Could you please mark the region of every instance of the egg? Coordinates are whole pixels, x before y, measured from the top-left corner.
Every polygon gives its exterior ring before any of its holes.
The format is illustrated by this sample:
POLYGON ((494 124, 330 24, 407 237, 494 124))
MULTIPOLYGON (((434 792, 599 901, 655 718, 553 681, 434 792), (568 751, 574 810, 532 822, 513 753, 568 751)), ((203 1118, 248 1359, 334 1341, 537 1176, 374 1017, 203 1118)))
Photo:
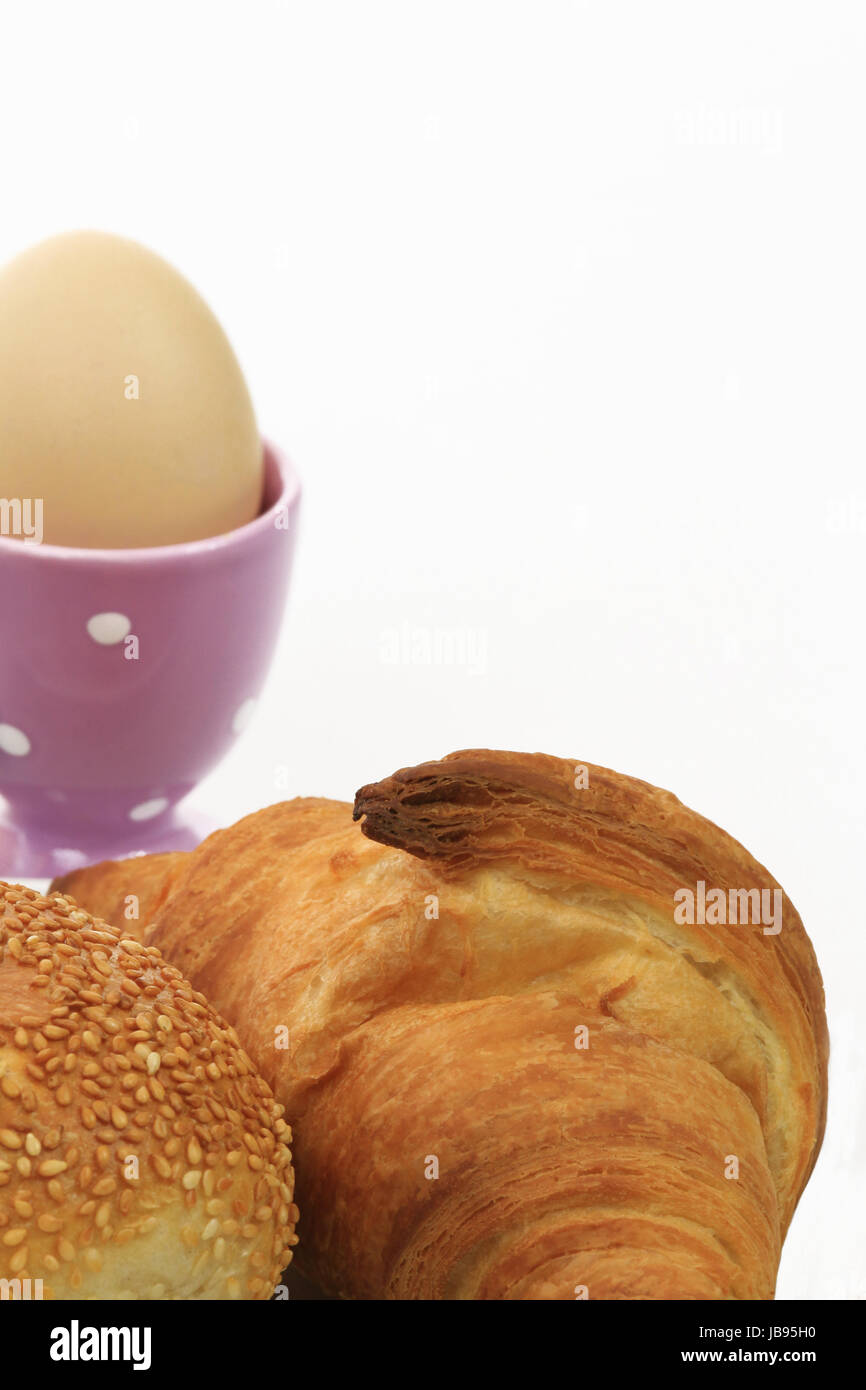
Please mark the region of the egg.
POLYGON ((22 253, 0 270, 0 497, 21 505, 3 510, 4 518, 40 516, 41 541, 64 546, 117 549, 170 545, 219 535, 251 521, 261 509, 263 482, 262 445, 249 392, 230 343, 210 309, 189 282, 160 257, 130 240, 92 230, 54 237, 22 253))

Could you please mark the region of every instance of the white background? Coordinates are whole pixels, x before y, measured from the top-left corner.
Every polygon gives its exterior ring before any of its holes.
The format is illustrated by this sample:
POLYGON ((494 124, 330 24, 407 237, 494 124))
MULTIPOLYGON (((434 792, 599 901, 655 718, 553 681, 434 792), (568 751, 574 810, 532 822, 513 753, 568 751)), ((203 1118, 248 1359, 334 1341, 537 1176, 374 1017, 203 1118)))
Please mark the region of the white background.
POLYGON ((779 1296, 866 1297, 866 1124, 862 989, 864 411, 866 10, 860 3, 575 3, 436 0, 432 3, 83 3, 4 6, 0 23, 0 259, 55 231, 91 225, 141 239, 191 277, 224 323, 248 376, 263 430, 291 452, 305 483, 303 530, 283 641, 255 722, 196 797, 225 822, 289 793, 343 796, 399 767, 470 745, 540 750, 608 765, 665 786, 739 837, 781 879, 804 918, 824 970, 833 1038, 831 1118, 824 1151, 784 1249, 779 1296), (424 664, 423 642, 465 644, 463 662, 424 664), (396 664, 385 659, 393 632, 406 645, 396 664))

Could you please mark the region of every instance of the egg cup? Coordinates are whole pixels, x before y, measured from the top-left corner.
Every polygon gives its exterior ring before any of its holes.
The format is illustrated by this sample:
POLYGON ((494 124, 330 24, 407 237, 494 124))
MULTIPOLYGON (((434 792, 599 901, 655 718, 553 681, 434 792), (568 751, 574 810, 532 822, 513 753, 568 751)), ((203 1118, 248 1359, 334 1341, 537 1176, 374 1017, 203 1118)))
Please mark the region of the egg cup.
POLYGON ((200 814, 178 811, 178 804, 232 747, 252 713, 270 665, 283 613, 298 527, 300 484, 290 462, 266 442, 263 510, 253 521, 225 534, 186 543, 144 549, 94 550, 32 543, 0 537, 0 793, 8 805, 0 821, 0 866, 5 877, 49 877, 103 858, 195 846, 208 828, 200 814))

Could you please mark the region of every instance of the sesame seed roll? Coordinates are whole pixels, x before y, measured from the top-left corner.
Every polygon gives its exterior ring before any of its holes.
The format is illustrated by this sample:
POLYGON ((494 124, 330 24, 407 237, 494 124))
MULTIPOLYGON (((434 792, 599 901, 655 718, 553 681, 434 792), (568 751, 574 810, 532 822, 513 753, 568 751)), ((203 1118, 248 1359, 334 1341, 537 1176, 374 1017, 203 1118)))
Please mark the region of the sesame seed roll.
POLYGON ((297 1240, 289 1128, 267 1084, 255 1070, 233 1030, 158 952, 75 907, 71 899, 0 883, 0 1280, 42 1280, 42 1297, 60 1299, 269 1299, 297 1240))

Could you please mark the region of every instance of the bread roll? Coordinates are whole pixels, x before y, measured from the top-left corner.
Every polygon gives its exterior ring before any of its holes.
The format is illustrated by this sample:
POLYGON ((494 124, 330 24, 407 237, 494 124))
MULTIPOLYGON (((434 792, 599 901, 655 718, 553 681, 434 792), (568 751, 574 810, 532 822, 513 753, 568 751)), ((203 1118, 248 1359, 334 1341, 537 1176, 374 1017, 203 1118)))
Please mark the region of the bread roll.
POLYGON ((242 1049, 234 1031, 152 946, 145 947, 60 896, 43 897, 25 888, 0 884, 0 1279, 30 1281, 32 1295, 58 1299, 265 1299, 270 1297, 296 1241, 289 1129, 271 1091, 242 1049))
MULTIPOLYGON (((146 933, 231 1019, 292 1120, 301 1210, 299 1267, 328 1292, 364 1299, 763 1299, 772 1298, 782 1239, 820 1147, 826 1108, 827 1033, 820 973, 798 914, 771 875, 731 837, 660 789, 593 765, 544 756, 475 750, 411 768, 362 789, 351 806, 308 798, 272 807, 214 835, 188 857, 167 863, 161 902, 146 933), (782 929, 774 934, 759 924, 678 922, 675 895, 702 882, 721 891, 779 893, 782 929)), ((97 866, 63 882, 85 904, 116 902, 123 869, 97 866)), ((127 891, 150 869, 138 859, 128 864, 127 891)))

